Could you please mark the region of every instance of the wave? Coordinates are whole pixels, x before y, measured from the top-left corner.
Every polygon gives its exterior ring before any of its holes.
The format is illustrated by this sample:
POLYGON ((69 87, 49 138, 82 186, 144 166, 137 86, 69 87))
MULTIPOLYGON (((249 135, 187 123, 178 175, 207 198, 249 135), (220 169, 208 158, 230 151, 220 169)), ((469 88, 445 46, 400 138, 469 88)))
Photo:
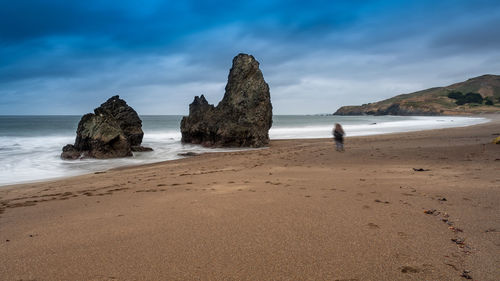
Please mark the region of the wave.
MULTIPOLYGON (((70 176, 104 170, 120 166, 144 164, 183 158, 178 153, 193 152, 199 153, 210 152, 235 151, 243 149, 215 149, 205 148, 198 145, 182 144, 180 131, 173 127, 169 129, 148 131, 144 134, 143 145, 154 148, 154 152, 142 152, 134 153, 133 157, 106 160, 88 159, 73 161, 65 161, 59 157, 63 146, 74 141, 75 137, 72 129, 67 129, 67 134, 45 135, 41 131, 35 136, 0 136, 0 185, 43 180, 54 178, 70 176)), ((271 139, 330 138, 334 121, 342 124, 348 136, 358 136, 422 130, 465 126, 489 122, 484 118, 454 117, 342 117, 335 116, 323 117, 299 116, 283 117, 277 116, 277 121, 269 133, 271 139)))
MULTIPOLYGON (((370 121, 365 122, 361 124, 344 124, 343 127, 346 132, 347 136, 361 136, 382 134, 402 132, 407 132, 424 130, 468 126, 487 122, 490 120, 483 118, 459 117, 410 117, 406 120, 391 120, 384 116, 384 121, 379 121, 375 117, 370 121)), ((294 126, 272 128, 269 132, 271 139, 296 139, 319 138, 328 138, 332 136, 333 124, 317 126, 308 126, 292 127, 294 126)), ((340 118, 336 118, 340 124, 343 120, 340 118)))

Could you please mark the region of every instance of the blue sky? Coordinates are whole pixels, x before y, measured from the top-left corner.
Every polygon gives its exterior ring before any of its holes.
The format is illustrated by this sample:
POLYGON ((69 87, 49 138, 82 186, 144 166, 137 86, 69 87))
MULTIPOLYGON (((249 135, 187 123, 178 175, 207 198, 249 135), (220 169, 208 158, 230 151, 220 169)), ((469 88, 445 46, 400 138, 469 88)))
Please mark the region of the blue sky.
POLYGON ((0 0, 0 114, 81 114, 89 112, 112 95, 119 94, 141 114, 187 114, 189 104, 195 95, 205 94, 209 102, 216 104, 222 98, 232 58, 240 52, 253 54, 259 62, 270 89, 275 114, 331 113, 343 105, 367 103, 426 88, 446 85, 484 74, 500 74, 500 1, 468 0, 416 1, 322 1, 318 0, 298 1, 196 1, 124 0, 118 1, 0 0))

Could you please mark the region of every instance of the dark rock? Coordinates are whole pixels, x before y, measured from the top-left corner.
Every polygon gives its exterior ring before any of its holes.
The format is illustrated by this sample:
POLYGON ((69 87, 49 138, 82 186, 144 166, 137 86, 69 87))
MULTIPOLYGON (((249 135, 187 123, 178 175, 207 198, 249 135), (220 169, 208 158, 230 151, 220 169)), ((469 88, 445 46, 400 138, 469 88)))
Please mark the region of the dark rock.
POLYGON ((460 276, 466 279, 473 279, 471 275, 470 276, 470 271, 468 270, 463 270, 462 274, 460 276))
POLYGON ((259 147, 267 145, 269 141, 268 132, 272 124, 272 105, 270 99, 269 87, 264 79, 258 63, 252 55, 240 54, 233 59, 233 64, 229 74, 224 96, 221 102, 215 107, 207 102, 203 95, 195 97, 189 108, 189 116, 184 117, 181 122, 182 142, 187 143, 201 144, 205 146, 216 147, 259 147))
POLYGON ((413 168, 414 171, 422 172, 425 171, 431 171, 429 169, 419 168, 413 168))
POLYGON ((83 152, 85 157, 98 158, 100 159, 132 156, 131 146, 128 142, 126 137, 114 118, 110 116, 101 116, 89 113, 83 116, 79 123, 77 131, 77 135, 74 146, 78 151, 83 152))
POLYGON ((418 273, 419 271, 419 269, 414 267, 408 266, 404 266, 401 268, 401 272, 404 273, 418 273))
POLYGON ((139 146, 131 146, 131 150, 134 152, 148 152, 153 151, 153 149, 148 147, 141 146, 137 145, 139 146))
POLYGON ((81 152, 76 149, 74 145, 69 144, 65 146, 64 146, 62 150, 63 150, 61 157, 64 159, 69 159, 73 160, 81 158, 81 152))
POLYGON ((122 100, 118 96, 114 96, 94 110, 95 114, 89 113, 83 116, 78 124, 76 140, 74 145, 67 145, 63 148, 62 159, 76 159, 84 157, 98 158, 100 159, 122 157, 132 156, 132 148, 140 147, 143 135, 142 126, 142 122, 135 111, 122 100))
POLYGON ((120 127, 131 146, 138 146, 141 144, 144 134, 142 130, 142 121, 139 117, 137 113, 132 107, 128 106, 124 100, 120 99, 117 94, 109 99, 99 107, 94 110, 95 114, 101 116, 108 116, 113 117, 120 127))
POLYGON ((425 210, 424 213, 427 214, 431 215, 435 213, 437 211, 434 209, 427 209, 429 210, 425 210))
POLYGON ((186 152, 184 153, 179 153, 176 155, 181 156, 187 156, 189 157, 201 155, 199 153, 191 152, 186 152))

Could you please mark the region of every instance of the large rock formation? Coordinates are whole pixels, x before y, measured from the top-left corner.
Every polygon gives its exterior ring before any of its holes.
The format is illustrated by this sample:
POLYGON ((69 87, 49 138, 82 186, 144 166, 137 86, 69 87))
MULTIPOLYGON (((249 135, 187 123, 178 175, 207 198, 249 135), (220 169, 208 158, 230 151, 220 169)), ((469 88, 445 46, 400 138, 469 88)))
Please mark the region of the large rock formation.
POLYGON ((153 149, 140 146, 144 134, 142 130, 142 122, 135 110, 126 104, 126 102, 117 96, 113 96, 100 106, 94 110, 94 113, 89 113, 83 116, 78 124, 76 140, 74 145, 69 144, 64 147, 61 156, 64 159, 77 159, 83 157, 89 157, 102 159, 109 158, 132 156, 132 151, 149 151, 153 149))
POLYGON ((258 63, 252 55, 240 54, 233 59, 233 64, 229 74, 224 96, 221 102, 215 107, 207 102, 203 95, 195 97, 189 108, 189 116, 183 118, 181 124, 182 142, 187 143, 201 144, 205 146, 226 147, 260 147, 269 143, 268 132, 272 124, 272 105, 270 99, 269 87, 264 79, 258 63))

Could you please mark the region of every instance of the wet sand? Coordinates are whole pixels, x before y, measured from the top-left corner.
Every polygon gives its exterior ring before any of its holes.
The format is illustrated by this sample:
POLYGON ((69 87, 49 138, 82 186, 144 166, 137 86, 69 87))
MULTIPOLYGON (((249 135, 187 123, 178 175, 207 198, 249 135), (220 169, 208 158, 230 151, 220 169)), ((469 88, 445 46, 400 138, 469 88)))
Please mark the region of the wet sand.
POLYGON ((240 152, 207 154, 180 160, 109 171, 48 182, 26 184, 0 188, 0 280, 464 280, 464 270, 475 280, 498 280, 500 273, 500 147, 491 143, 496 134, 500 134, 500 118, 491 115, 492 122, 471 127, 366 137, 346 138, 346 153, 336 152, 331 139, 273 141, 268 149, 240 152))

